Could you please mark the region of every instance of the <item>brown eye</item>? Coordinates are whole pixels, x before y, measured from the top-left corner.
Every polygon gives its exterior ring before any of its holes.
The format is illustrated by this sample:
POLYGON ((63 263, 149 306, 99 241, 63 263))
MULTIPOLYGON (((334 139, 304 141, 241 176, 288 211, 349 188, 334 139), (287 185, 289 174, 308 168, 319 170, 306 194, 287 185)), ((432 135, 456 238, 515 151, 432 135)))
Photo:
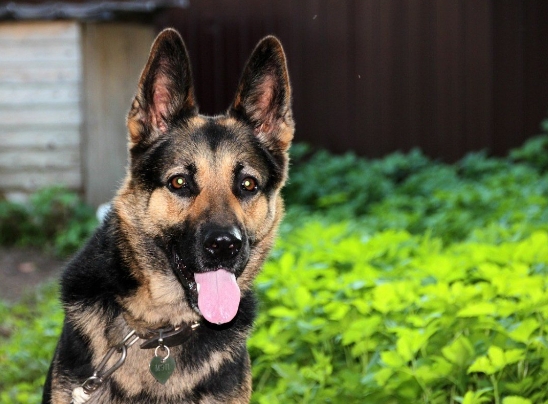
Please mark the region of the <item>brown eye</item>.
POLYGON ((181 176, 174 176, 170 181, 171 188, 176 190, 184 188, 187 184, 185 177, 181 176))
POLYGON ((253 192, 257 190, 257 183, 255 179, 250 177, 246 177, 242 182, 241 185, 243 190, 250 192, 253 192))

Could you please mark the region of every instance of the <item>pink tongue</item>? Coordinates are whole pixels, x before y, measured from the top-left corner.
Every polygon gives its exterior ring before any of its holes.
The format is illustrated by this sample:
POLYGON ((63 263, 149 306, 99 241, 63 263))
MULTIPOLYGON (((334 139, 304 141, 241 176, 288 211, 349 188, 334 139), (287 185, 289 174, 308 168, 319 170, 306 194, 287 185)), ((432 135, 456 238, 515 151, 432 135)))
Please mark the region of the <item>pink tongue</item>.
POLYGON ((198 301, 198 306, 205 319, 211 323, 220 324, 226 323, 232 320, 235 316, 239 307, 240 297, 240 290, 236 282, 235 275, 223 269, 204 273, 195 273, 195 281, 199 284, 198 301))

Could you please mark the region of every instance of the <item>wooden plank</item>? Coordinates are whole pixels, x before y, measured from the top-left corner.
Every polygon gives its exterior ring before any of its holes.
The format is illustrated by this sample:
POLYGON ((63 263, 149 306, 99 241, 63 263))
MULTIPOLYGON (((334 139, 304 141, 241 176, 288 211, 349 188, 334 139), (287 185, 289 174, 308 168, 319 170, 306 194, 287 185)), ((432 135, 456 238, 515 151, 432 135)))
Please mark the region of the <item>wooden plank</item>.
POLYGON ((11 106, 38 105, 45 104, 49 105, 68 104, 75 104, 79 102, 80 98, 80 88, 73 83, 58 83, 54 85, 45 85, 42 83, 30 83, 23 86, 12 84, 0 83, 0 108, 11 106))
POLYGON ((9 67, 0 69, 0 82, 4 82, 17 84, 38 83, 65 83, 63 82, 78 83, 80 80, 80 71, 79 66, 72 65, 74 66, 49 66, 35 67, 37 66, 27 67, 22 66, 16 67, 9 67))
POLYGON ((4 68, 8 68, 13 65, 23 65, 46 62, 50 63, 53 61, 60 65, 71 63, 79 63, 80 59, 80 50, 76 41, 72 42, 64 42, 60 41, 49 46, 44 46, 41 44, 29 41, 18 44, 8 44, 0 42, 0 67, 4 68))
POLYGON ((26 130, 20 127, 12 128, 9 131, 4 128, 0 131, 0 152, 12 149, 26 149, 30 150, 37 149, 41 150, 64 149, 71 148, 75 149, 80 147, 80 135, 77 125, 70 129, 59 129, 49 130, 43 127, 38 130, 26 130))
POLYGON ((0 109, 0 127, 8 127, 12 126, 19 127, 39 127, 43 125, 65 125, 76 126, 81 123, 81 114, 79 105, 70 104, 61 106, 46 106, 38 108, 4 108, 0 109))
POLYGON ((79 172, 80 153, 78 148, 63 150, 34 150, 24 149, 20 150, 0 151, 0 169, 3 174, 10 171, 14 171, 29 170, 29 169, 43 171, 61 169, 74 169, 79 172))
POLYGON ((19 171, 7 172, 3 170, 0 179, 0 188, 3 192, 8 193, 16 191, 20 191, 30 193, 49 185, 57 184, 61 184, 76 190, 80 189, 81 185, 81 175, 78 169, 74 168, 70 170, 55 170, 51 169, 47 171, 19 171))
POLYGON ((79 190, 81 183, 80 130, 82 119, 80 107, 81 64, 79 46, 80 31, 77 22, 16 22, 12 23, 0 23, 0 172, 0 188, 4 194, 16 192, 30 192, 39 187, 62 183, 79 190))
POLYGON ((85 24, 83 41, 84 47, 84 108, 86 119, 83 129, 83 163, 86 198, 87 202, 96 205, 110 200, 125 174, 127 158, 127 130, 125 124, 126 115, 137 88, 138 79, 148 57, 148 53, 154 36, 153 28, 147 26, 117 23, 85 24))
POLYGON ((79 41, 79 30, 78 23, 74 21, 58 21, 24 22, 18 21, 16 22, 0 22, 0 39, 7 41, 26 41, 30 40, 37 41, 53 39, 58 40, 79 41))

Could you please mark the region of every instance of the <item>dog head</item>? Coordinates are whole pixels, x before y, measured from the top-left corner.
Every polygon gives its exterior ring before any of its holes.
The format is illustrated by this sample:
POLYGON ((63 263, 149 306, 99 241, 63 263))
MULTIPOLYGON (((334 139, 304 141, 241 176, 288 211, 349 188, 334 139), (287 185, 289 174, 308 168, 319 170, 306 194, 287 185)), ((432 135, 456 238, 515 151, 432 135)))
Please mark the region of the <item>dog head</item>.
POLYGON ((124 257, 141 286, 142 313, 132 313, 146 321, 162 321, 153 315, 155 305, 179 307, 183 304, 212 323, 227 323, 236 315, 241 294, 248 289, 270 250, 283 210, 280 190, 286 180, 288 165, 287 153, 294 131, 291 107, 291 92, 284 53, 280 42, 275 37, 265 37, 256 47, 246 65, 233 102, 225 114, 212 117, 200 115, 195 98, 190 63, 184 43, 176 31, 169 29, 159 34, 152 47, 149 59, 142 73, 137 92, 128 116, 130 162, 126 181, 115 199, 113 207, 122 229, 120 238, 129 245, 124 257))

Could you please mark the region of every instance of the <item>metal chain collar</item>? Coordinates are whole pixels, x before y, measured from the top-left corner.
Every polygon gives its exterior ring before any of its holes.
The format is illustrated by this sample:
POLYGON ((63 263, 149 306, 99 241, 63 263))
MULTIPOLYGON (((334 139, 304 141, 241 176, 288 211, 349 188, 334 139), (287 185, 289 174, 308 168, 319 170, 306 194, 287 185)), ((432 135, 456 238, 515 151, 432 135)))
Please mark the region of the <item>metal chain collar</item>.
MULTIPOLYGON (((132 330, 124 338, 121 343, 109 349, 97 367, 92 376, 86 379, 83 384, 73 390, 71 404, 83 404, 90 400, 91 394, 101 387, 108 378, 118 369, 123 365, 127 357, 127 350, 140 339, 144 338, 136 334, 136 330, 132 330), (119 358, 112 367, 105 369, 106 365, 110 359, 115 353, 120 354, 119 358)), ((180 345, 189 338, 191 334, 201 323, 195 322, 187 326, 181 326, 171 330, 159 329, 159 336, 155 336, 146 339, 141 345, 141 349, 148 349, 156 347, 155 356, 158 356, 158 349, 167 350, 167 356, 162 359, 166 360, 169 356, 169 346, 173 346, 180 345)))

